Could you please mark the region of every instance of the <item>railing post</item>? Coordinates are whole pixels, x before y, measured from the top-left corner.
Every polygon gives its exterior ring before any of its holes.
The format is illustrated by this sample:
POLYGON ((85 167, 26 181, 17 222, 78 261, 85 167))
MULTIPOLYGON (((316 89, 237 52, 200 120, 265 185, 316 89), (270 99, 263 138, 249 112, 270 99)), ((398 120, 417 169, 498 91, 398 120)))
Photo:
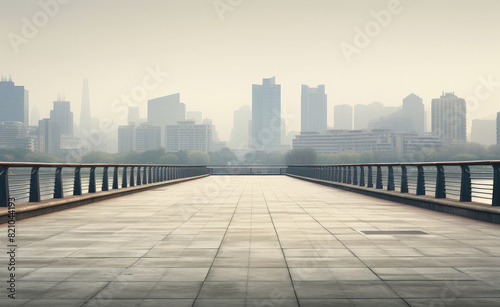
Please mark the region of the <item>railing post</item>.
POLYGON ((471 200, 471 177, 470 170, 468 165, 460 165, 462 170, 461 179, 460 200, 462 202, 470 202, 471 200))
POLYGON ((363 187, 365 186, 365 181, 364 166, 360 166, 360 181, 359 185, 363 187))
POLYGON ((358 185, 358 181, 357 166, 353 166, 353 185, 358 185))
POLYGON ((394 179, 394 175, 393 166, 388 166, 388 173, 387 190, 390 191, 394 191, 395 189, 394 179))
POLYGON ((494 163, 493 168, 493 189, 492 202, 492 206, 500 206, 500 165, 494 163))
POLYGON ((109 189, 108 169, 108 166, 104 166, 103 169, 102 187, 101 190, 104 191, 108 191, 109 189))
POLYGON ((376 189, 383 189, 382 174, 381 166, 377 166, 376 183, 376 189))
POLYGON ((95 193, 96 191, 96 186, 95 169, 96 169, 95 167, 91 167, 90 170, 89 178, 89 182, 88 193, 95 193))
POLYGON ((127 167, 125 166, 123 167, 122 176, 122 188, 126 188, 127 186, 127 167))
POLYGON ((73 191, 73 195, 82 195, 81 178, 81 167, 77 167, 79 166, 75 167, 74 178, 74 184, 73 191))
POLYGON ((347 178, 347 182, 345 183, 352 184, 352 177, 351 170, 351 166, 347 166, 347 173, 348 171, 347 178))
POLYGON ((130 175, 130 182, 129 186, 131 187, 135 186, 134 168, 134 166, 131 166, 130 175))
POLYGON ((40 193, 39 169, 39 167, 38 166, 34 166, 31 170, 30 183, 29 202, 40 202, 41 198, 40 193))
POLYGON ((150 165, 148 168, 148 184, 152 183, 152 168, 150 165))
POLYGON ((9 191, 8 175, 9 167, 7 166, 0 166, 0 207, 8 207, 9 199, 10 198, 9 191))
POLYGON ((417 166, 418 173, 417 176, 417 184, 416 195, 425 195, 425 176, 423 166, 417 166))
POLYGON ((347 168, 346 166, 342 166, 343 172, 342 184, 343 183, 347 183, 347 168))
POLYGON ((401 180, 400 193, 407 193, 409 192, 408 187, 408 182, 407 167, 403 165, 401 165, 401 180))
POLYGON ((141 185, 141 168, 142 167, 138 166, 137 171, 137 178, 136 185, 141 185))
POLYGON ((142 183, 143 185, 147 184, 147 168, 145 165, 143 168, 143 174, 142 183))
POLYGON ((373 181, 372 166, 368 166, 368 172, 367 176, 368 174, 367 186, 368 188, 372 188, 373 186, 373 181))
POLYGON ((62 166, 58 166, 57 168, 56 166, 55 176, 54 195, 53 199, 54 198, 62 198, 64 197, 63 186, 62 170, 62 166))
POLYGON ((119 185, 118 184, 118 167, 114 167, 113 176, 113 189, 118 189, 119 185))
POLYGON ((436 165, 436 169, 437 173, 436 178, 436 183, 435 198, 446 198, 445 178, 444 166, 442 165, 436 165))

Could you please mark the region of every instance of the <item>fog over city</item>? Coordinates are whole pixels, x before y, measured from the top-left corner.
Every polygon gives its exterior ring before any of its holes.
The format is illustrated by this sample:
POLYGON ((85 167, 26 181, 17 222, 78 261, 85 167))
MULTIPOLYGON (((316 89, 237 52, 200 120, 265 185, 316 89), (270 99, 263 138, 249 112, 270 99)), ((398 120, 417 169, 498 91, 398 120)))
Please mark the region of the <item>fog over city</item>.
POLYGON ((276 76, 276 83, 281 85, 281 112, 287 120, 286 131, 300 131, 301 84, 313 87, 324 83, 328 100, 328 126, 333 127, 333 106, 340 104, 368 104, 378 100, 386 106, 400 106, 403 98, 414 93, 422 98, 429 116, 431 100, 446 92, 453 92, 468 102, 467 120, 469 133, 471 119, 494 119, 500 108, 500 67, 498 59, 500 46, 498 38, 500 2, 493 0, 474 1, 454 0, 442 1, 376 0, 356 1, 308 0, 251 0, 83 1, 14 1, 0 0, 0 73, 30 91, 30 108, 39 108, 41 118, 48 117, 54 100, 60 95, 70 102, 75 124, 79 125, 83 78, 88 78, 92 117, 111 119, 118 125, 124 125, 127 121, 119 107, 128 104, 139 105, 141 118, 147 118, 147 100, 179 92, 187 111, 201 111, 204 118, 212 119, 221 140, 228 142, 233 124, 233 111, 244 105, 252 106, 252 84, 262 84, 262 79, 276 76), (144 79, 155 71, 144 91, 144 79))

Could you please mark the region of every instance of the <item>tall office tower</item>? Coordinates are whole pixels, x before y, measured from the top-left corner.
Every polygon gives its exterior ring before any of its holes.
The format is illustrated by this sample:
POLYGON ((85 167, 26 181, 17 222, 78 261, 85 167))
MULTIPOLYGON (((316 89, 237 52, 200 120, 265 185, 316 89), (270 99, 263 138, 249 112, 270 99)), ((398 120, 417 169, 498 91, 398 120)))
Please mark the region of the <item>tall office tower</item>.
POLYGON ((26 127, 29 126, 29 110, 30 112, 29 105, 29 91, 25 89, 24 92, 24 124, 26 127))
POLYGON ((425 114, 424 105, 421 98, 413 93, 404 98, 401 111, 403 115, 401 116, 411 120, 412 130, 419 134, 423 134, 425 131, 425 114))
POLYGON ((141 123, 135 130, 135 136, 136 134, 135 143, 135 150, 139 151, 143 151, 155 149, 159 149, 161 146, 161 130, 160 126, 152 123, 141 123))
POLYGON ((179 121, 185 120, 186 111, 185 110, 185 104, 180 102, 180 93, 169 95, 149 100, 148 101, 148 112, 147 116, 148 122, 153 123, 160 126, 161 130, 161 142, 165 147, 165 125, 175 125, 179 121))
POLYGON ((500 112, 497 113, 496 124, 496 144, 499 145, 500 145, 500 112))
POLYGON ((497 139, 496 136, 496 128, 497 124, 495 120, 489 120, 473 119, 471 127, 471 142, 478 143, 482 145, 489 146, 496 144, 497 139))
POLYGON ((33 107, 32 107, 30 111, 29 124, 31 126, 38 126, 38 125, 40 118, 40 114, 39 109, 35 106, 33 107))
POLYGON ((201 124, 203 120, 202 116, 202 112, 200 111, 188 111, 186 117, 187 120, 195 120, 196 124, 201 124))
POLYGON ((28 136, 28 130, 26 126, 21 122, 15 122, 11 121, 9 122, 0 122, 0 147, 20 147, 30 149, 31 145, 30 140, 28 136))
POLYGON ((326 132, 327 128, 327 94, 325 94, 325 85, 319 85, 315 89, 303 84, 301 90, 301 132, 326 132))
POLYGON ((136 124, 132 123, 131 124, 124 126, 126 125, 120 126, 118 128, 118 151, 119 153, 133 151, 135 148, 136 137, 135 132, 135 125, 136 124))
POLYGON ((177 125, 167 125, 165 129, 166 131, 166 150, 170 152, 184 150, 199 151, 208 152, 212 151, 213 141, 213 126, 210 120, 206 120, 203 124, 197 125, 194 120, 186 120, 184 121, 179 121, 177 125))
POLYGON ((397 107, 385 107, 382 103, 378 102, 373 102, 373 103, 366 105, 359 104, 354 106, 354 130, 368 129, 371 122, 379 121, 381 117, 389 115, 397 111, 397 107))
POLYGON ((252 148, 257 149, 278 149, 281 144, 281 85, 275 83, 275 77, 263 79, 263 85, 252 84, 252 148))
POLYGON ((334 129, 343 129, 352 130, 353 128, 353 108, 351 105, 343 104, 342 105, 338 105, 334 106, 334 129))
POLYGON ((71 102, 59 99, 53 102, 53 110, 50 111, 50 119, 56 120, 58 122, 61 135, 72 137, 73 135, 73 113, 70 109, 70 103, 71 102))
POLYGON ((46 118, 39 121, 39 130, 38 141, 39 151, 46 154, 53 155, 58 153, 60 149, 60 131, 58 122, 55 120, 46 118))
POLYGON ((5 121, 11 121, 22 122, 25 126, 29 126, 29 115, 28 110, 25 109, 29 107, 28 99, 29 100, 27 91, 25 91, 24 86, 16 86, 12 80, 2 77, 0 83, 0 122, 5 121))
POLYGON ((463 99, 458 97, 452 93, 443 93, 440 98, 432 99, 432 134, 441 138, 447 145, 465 143, 466 139, 466 101, 463 99))
POLYGON ((80 130, 89 132, 92 130, 91 117, 90 103, 89 94, 88 80, 87 79, 83 79, 82 99, 80 117, 80 130))
POLYGON ((139 107, 129 107, 128 109, 127 120, 128 124, 134 123, 138 124, 140 121, 140 112, 139 107))
POLYGON ((244 149, 248 148, 249 138, 249 123, 252 117, 252 112, 249 105, 244 105, 237 110, 233 111, 233 127, 231 133, 231 137, 230 146, 234 149, 244 149))

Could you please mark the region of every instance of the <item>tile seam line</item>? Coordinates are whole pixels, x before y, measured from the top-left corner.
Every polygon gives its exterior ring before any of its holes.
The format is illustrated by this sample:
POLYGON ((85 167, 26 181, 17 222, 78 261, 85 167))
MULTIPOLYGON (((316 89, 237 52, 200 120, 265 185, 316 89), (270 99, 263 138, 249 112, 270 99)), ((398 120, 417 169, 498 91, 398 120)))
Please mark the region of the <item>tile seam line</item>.
MULTIPOLYGON (((193 301, 192 305, 190 306, 194 307, 198 299, 202 289, 211 271, 218 254, 226 236, 230 226, 232 222, 236 212, 241 200, 243 193, 241 193, 235 206, 233 212, 231 216, 231 218, 228 223, 220 244, 210 266, 197 294, 193 301)), ((242 185, 246 186, 248 182, 248 178, 242 185)), ((230 195, 228 195, 229 199, 230 195)), ((219 194, 221 193, 220 191, 219 194)))
MULTIPOLYGON (((279 235, 277 231, 271 211, 270 211, 267 199, 263 189, 262 188, 262 184, 260 184, 261 192, 264 198, 264 202, 265 202, 268 213, 271 220, 272 225, 279 243, 281 251, 283 256, 290 280, 298 306, 299 307, 301 307, 301 304, 297 294, 293 280, 291 275, 290 268, 283 249, 279 235)), ((276 192, 275 194, 272 188, 268 189, 273 193, 276 198, 276 192)), ((284 194, 288 196, 286 193, 284 194)))
MULTIPOLYGON (((328 229, 320 222, 307 211, 292 198, 289 195, 286 191, 282 190, 283 193, 290 199, 292 199, 294 204, 299 207, 302 211, 308 215, 325 230, 329 233, 343 245, 346 249, 350 250, 342 241, 338 239, 336 235, 334 234, 328 229)), ((379 275, 374 272, 371 267, 370 267, 354 253, 353 253, 360 262, 364 265, 376 276, 393 292, 406 304, 409 306, 411 306, 410 304, 388 285, 386 281, 382 279, 379 275)), ((317 204, 313 206, 317 207, 317 204)), ((293 280, 292 283, 293 285, 293 280)))

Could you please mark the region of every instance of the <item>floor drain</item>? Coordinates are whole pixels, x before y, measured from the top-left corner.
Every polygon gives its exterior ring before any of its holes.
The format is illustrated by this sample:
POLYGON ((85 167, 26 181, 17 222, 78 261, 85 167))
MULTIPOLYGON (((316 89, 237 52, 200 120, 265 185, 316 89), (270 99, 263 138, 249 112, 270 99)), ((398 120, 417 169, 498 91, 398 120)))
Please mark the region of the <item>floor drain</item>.
POLYGON ((407 230, 401 231, 403 230, 399 231, 361 231, 363 234, 368 235, 423 235, 428 234, 424 232, 419 230, 407 230))

